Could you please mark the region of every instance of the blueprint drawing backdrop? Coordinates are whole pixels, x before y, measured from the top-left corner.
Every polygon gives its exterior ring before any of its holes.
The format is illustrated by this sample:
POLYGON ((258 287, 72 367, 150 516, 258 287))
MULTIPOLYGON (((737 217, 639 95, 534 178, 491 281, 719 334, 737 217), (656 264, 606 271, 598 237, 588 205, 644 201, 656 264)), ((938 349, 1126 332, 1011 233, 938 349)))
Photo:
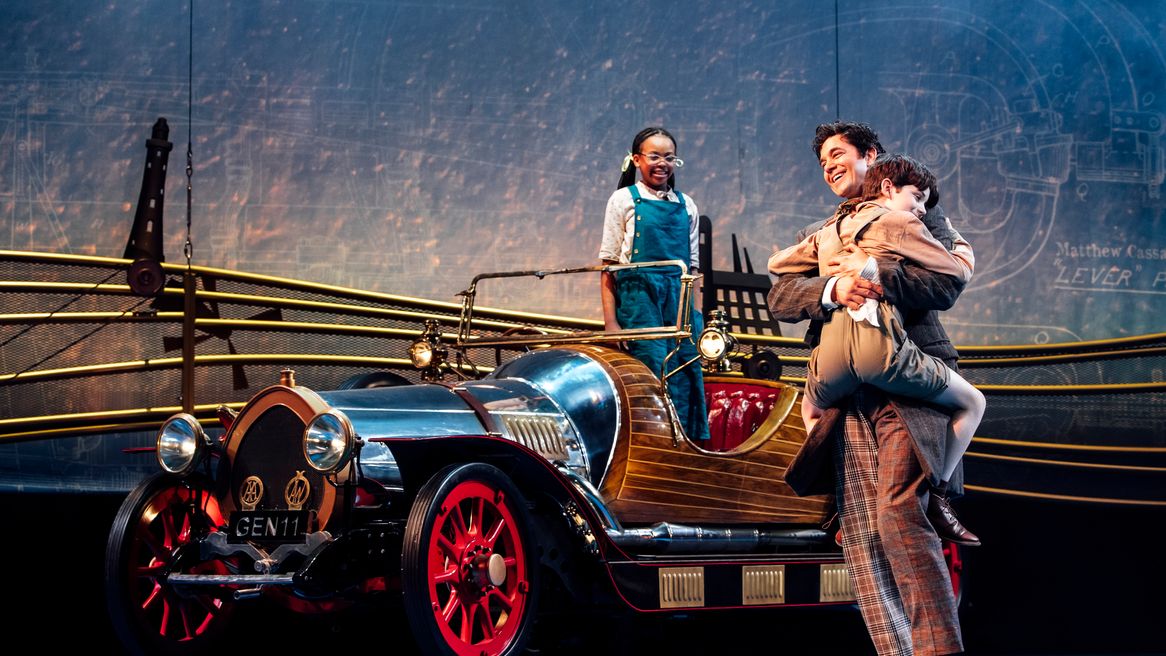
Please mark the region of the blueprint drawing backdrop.
MULTIPOLYGON (((784 0, 780 2, 572 2, 554 1, 204 0, 191 3, 157 0, 114 2, 7 0, 0 13, 0 248, 121 256, 132 223, 150 126, 161 115, 172 127, 165 230, 167 261, 181 261, 185 228, 185 151, 189 132, 193 151, 192 239, 195 263, 448 301, 478 272, 595 264, 605 203, 633 134, 646 124, 664 124, 677 135, 684 166, 678 184, 714 222, 716 269, 730 268, 729 235, 735 233, 757 270, 804 225, 828 215, 832 201, 808 144, 815 124, 838 117, 868 121, 879 129, 888 148, 913 155, 933 167, 940 179, 943 207, 976 248, 977 275, 945 321, 957 344, 1018 344, 1105 338, 1166 330, 1166 226, 1163 222, 1163 118, 1166 106, 1166 3, 1107 0, 857 1, 784 0)), ((598 290, 549 281, 534 293, 496 300, 518 309, 598 317, 598 290)))

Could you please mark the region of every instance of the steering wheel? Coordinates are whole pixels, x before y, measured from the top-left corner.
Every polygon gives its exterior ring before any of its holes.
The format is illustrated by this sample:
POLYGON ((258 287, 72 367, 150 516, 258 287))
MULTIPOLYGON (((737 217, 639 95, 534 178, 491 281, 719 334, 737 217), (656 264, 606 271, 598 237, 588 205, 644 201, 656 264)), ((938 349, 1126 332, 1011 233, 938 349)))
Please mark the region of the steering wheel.
MULTIPOLYGON (((547 335, 546 331, 532 326, 524 325, 522 326, 515 326, 507 329, 500 334, 500 336, 524 335, 547 335)), ((528 345, 513 347, 495 347, 495 366, 502 366, 502 352, 504 349, 525 352, 531 351, 528 345)))

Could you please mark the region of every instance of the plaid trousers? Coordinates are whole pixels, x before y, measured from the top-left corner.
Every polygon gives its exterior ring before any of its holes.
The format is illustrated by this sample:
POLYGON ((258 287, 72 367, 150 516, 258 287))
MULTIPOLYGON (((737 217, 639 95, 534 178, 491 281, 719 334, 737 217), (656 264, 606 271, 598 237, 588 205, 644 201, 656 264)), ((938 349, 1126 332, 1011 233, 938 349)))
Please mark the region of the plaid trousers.
POLYGON ((844 554, 863 618, 879 656, 928 656, 961 652, 963 648, 955 599, 941 544, 925 515, 929 487, 912 447, 910 434, 894 408, 881 394, 859 391, 845 415, 844 438, 833 440, 836 489, 844 554))

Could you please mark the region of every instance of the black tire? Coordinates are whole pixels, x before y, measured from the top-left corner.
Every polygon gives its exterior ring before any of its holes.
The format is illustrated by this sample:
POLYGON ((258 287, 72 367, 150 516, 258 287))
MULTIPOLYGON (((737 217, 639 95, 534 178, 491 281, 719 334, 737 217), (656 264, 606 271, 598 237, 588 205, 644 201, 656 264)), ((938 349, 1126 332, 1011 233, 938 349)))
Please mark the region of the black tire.
POLYGON ((196 562, 197 548, 191 549, 192 540, 222 524, 217 505, 207 486, 159 472, 146 479, 125 498, 114 520, 107 543, 105 562, 105 583, 107 607, 115 632, 129 653, 137 654, 201 654, 210 651, 222 636, 235 609, 229 595, 214 595, 223 591, 210 587, 198 594, 179 594, 156 576, 163 568, 184 573, 228 573, 227 566, 220 562, 201 564, 196 562), (188 565, 175 564, 179 555, 190 561, 188 565))
POLYGON ((764 380, 780 380, 782 367, 779 357, 771 351, 765 350, 760 350, 747 358, 743 361, 742 370, 745 377, 764 380))
POLYGON ((432 477, 420 491, 413 504, 406 527, 402 557, 402 586, 405 609, 421 653, 436 655, 512 656, 521 653, 534 629, 538 597, 537 577, 539 561, 526 502, 510 479, 496 468, 483 462, 449 466, 432 477))

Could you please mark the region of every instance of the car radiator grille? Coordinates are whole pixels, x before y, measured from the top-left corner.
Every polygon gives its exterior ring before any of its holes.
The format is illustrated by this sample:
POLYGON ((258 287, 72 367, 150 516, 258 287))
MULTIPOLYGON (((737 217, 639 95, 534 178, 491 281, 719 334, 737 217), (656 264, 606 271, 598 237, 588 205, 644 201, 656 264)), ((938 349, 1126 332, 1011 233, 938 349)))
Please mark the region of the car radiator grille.
POLYGON ((569 460, 566 441, 557 418, 552 416, 536 415, 520 415, 508 414, 500 417, 505 434, 512 439, 537 452, 544 457, 551 460, 569 460))
POLYGON ((324 501, 327 484, 323 475, 308 467, 303 455, 302 438, 304 423, 291 409, 282 405, 275 405, 263 412, 242 437, 231 462, 230 490, 235 506, 242 509, 248 506, 256 510, 285 509, 290 508, 289 487, 295 479, 302 478, 308 491, 302 507, 306 510, 319 510, 324 501), (259 490, 258 496, 247 503, 241 498, 242 490, 259 490))

